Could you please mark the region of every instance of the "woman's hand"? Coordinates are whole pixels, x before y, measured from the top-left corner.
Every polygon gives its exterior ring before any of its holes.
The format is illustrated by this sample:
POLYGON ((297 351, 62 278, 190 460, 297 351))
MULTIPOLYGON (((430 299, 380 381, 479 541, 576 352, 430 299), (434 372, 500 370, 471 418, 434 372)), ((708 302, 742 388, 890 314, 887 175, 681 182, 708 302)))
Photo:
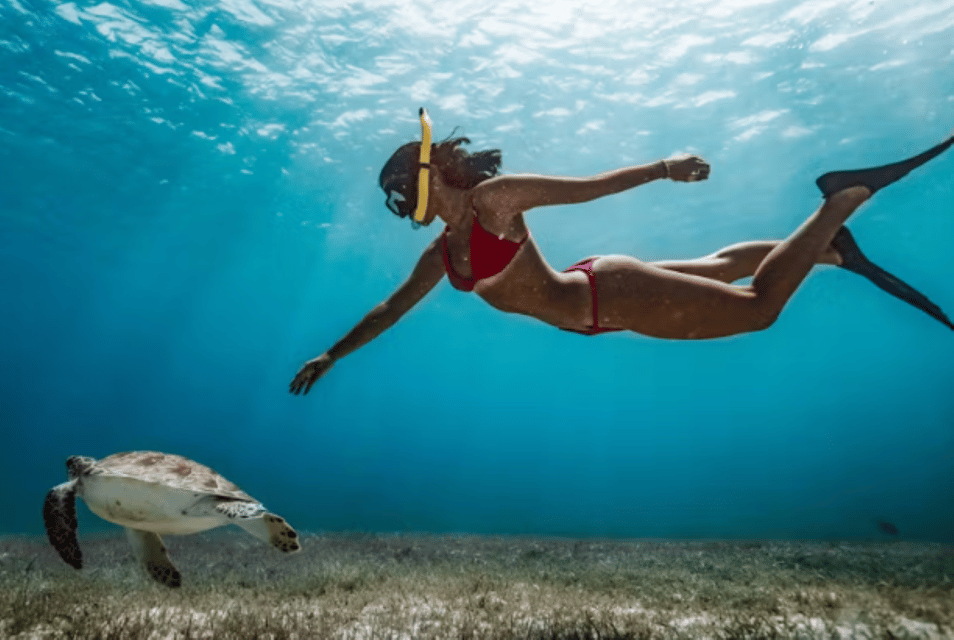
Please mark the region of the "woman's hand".
POLYGON ((301 393, 307 394, 310 390, 313 384, 329 370, 334 365, 334 360, 326 353, 318 357, 305 363, 293 380, 290 385, 289 392, 297 395, 301 393))
POLYGON ((673 181, 691 182, 705 180, 708 178, 710 171, 710 165, 703 159, 697 156, 684 156, 675 158, 663 160, 667 170, 667 177, 673 181))

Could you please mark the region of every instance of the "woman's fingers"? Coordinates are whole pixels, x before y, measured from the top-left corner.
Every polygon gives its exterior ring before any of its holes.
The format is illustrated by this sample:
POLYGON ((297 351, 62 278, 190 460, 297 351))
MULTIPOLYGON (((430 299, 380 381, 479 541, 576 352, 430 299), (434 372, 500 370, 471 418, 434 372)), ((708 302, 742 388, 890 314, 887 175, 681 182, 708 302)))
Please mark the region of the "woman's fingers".
POLYGON ((312 364, 310 363, 304 366, 298 373, 291 383, 289 389, 290 393, 297 395, 301 394, 304 387, 304 393, 307 394, 315 379, 312 375, 312 364))
POLYGON ((710 165, 703 159, 697 156, 689 156, 680 159, 674 162, 675 168, 671 177, 676 180, 691 182, 704 180, 708 178, 710 171, 710 165))
POLYGON ((289 388, 290 393, 297 395, 302 394, 307 394, 316 381, 332 366, 333 362, 325 355, 305 364, 293 380, 289 388))
POLYGON ((710 172, 710 166, 703 161, 699 163, 698 167, 690 172, 687 178, 688 182, 707 180, 710 172))
POLYGON ((303 382, 301 379, 301 373, 299 373, 291 383, 289 388, 289 392, 296 395, 300 393, 303 382))

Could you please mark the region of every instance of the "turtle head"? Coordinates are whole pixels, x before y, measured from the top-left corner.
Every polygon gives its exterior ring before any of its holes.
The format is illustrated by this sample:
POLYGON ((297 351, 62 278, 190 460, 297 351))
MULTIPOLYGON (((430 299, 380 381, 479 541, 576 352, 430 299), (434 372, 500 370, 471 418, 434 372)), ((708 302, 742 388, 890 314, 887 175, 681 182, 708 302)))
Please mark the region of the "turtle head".
POLYGON ((72 456, 67 459, 66 464, 68 476, 71 480, 74 480, 88 472, 88 471, 95 463, 95 459, 87 456, 72 456))

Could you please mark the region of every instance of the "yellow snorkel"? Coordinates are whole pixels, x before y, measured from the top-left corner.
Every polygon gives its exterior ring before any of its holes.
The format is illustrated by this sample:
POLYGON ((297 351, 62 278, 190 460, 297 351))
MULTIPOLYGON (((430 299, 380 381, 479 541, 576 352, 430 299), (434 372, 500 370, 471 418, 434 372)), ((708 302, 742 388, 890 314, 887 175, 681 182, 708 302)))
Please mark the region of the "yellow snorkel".
POLYGON ((428 203, 431 143, 432 136, 430 119, 425 109, 421 107, 419 113, 422 132, 422 140, 419 158, 418 198, 417 207, 413 215, 413 220, 420 225, 424 220, 428 203))

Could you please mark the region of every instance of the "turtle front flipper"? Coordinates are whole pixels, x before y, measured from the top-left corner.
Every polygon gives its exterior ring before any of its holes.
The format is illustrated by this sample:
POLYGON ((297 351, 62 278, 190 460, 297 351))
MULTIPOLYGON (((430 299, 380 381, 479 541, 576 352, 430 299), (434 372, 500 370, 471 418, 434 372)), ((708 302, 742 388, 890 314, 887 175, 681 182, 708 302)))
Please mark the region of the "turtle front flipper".
POLYGON ((166 548, 159 535, 154 533, 125 527, 126 534, 135 556, 154 580, 170 588, 177 588, 181 586, 181 574, 171 562, 168 557, 166 548))
POLYGON ((76 535, 77 523, 75 504, 75 481, 71 481, 56 486, 48 492, 44 503, 43 514, 46 531, 50 542, 65 562, 77 569, 82 569, 82 556, 76 535))
POLYGON ((217 512, 229 518, 231 522, 239 526, 252 535, 287 553, 293 553, 301 550, 298 533, 280 516, 267 512, 261 504, 238 501, 221 501, 214 507, 217 512))

